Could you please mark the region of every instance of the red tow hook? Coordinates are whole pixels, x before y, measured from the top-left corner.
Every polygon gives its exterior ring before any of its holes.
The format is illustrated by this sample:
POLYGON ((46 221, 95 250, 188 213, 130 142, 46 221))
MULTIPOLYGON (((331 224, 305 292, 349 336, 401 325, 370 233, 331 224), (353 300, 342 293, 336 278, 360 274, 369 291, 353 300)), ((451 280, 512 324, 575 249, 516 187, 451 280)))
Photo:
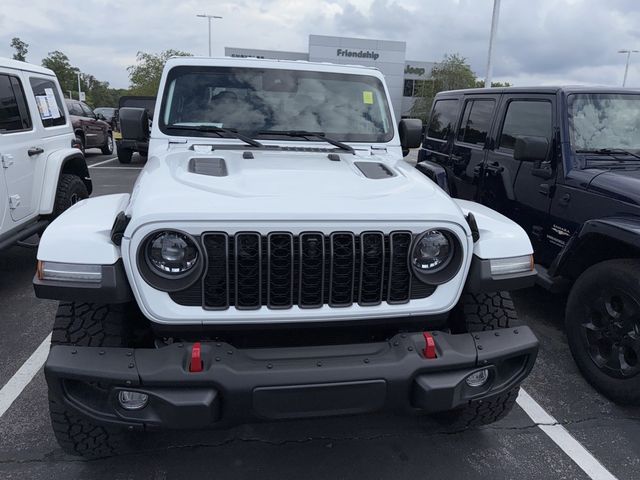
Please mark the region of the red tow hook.
POLYGON ((194 342, 191 353, 191 358, 189 367, 189 371, 193 373, 201 372, 203 369, 203 363, 201 357, 201 346, 200 342, 194 342))
POLYGON ((437 358, 436 350, 435 341, 431 333, 427 332, 423 332, 423 336, 425 341, 425 347, 423 351, 424 357, 427 359, 433 359, 437 358))

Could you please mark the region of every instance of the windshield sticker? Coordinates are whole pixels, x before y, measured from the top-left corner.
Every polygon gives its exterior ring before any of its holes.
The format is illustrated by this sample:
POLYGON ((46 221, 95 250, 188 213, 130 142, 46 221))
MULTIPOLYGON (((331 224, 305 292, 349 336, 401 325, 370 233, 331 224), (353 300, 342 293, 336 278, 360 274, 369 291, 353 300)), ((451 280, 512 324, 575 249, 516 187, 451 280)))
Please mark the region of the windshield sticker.
POLYGON ((49 110, 51 114, 51 118, 55 119, 60 118, 61 114, 58 107, 54 92, 52 88, 44 88, 46 100, 49 106, 49 110))
POLYGON ((371 91, 363 91, 363 103, 366 104, 372 105, 374 103, 373 100, 373 92, 371 91))

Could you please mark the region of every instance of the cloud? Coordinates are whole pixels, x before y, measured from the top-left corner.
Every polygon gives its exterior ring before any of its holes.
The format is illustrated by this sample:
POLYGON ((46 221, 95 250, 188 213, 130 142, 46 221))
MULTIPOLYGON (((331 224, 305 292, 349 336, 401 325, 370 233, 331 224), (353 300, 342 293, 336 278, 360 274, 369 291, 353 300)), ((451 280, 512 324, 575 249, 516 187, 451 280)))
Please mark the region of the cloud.
MULTIPOLYGON (((215 2, 200 0, 146 2, 141 0, 33 0, 27 8, 23 0, 4 0, 0 14, 0 56, 11 56, 10 41, 15 35, 30 44, 28 60, 38 64, 51 50, 61 50, 82 70, 119 88, 129 85, 126 66, 134 63, 137 51, 157 52, 172 48, 202 55, 207 53, 207 21, 195 16, 199 13, 210 13, 225 17, 212 22, 213 55, 222 55, 225 46, 306 51, 309 33, 407 41, 407 59, 416 60, 439 60, 447 53, 459 53, 468 59, 473 70, 480 76, 484 75, 492 6, 492 0, 220 0, 215 2)), ((629 0, 606 2, 599 0, 503 0, 494 58, 494 78, 519 84, 580 83, 618 85, 622 79, 625 57, 617 52, 621 48, 640 48, 640 2, 629 0)), ((640 55, 632 59, 628 84, 640 86, 640 55)))

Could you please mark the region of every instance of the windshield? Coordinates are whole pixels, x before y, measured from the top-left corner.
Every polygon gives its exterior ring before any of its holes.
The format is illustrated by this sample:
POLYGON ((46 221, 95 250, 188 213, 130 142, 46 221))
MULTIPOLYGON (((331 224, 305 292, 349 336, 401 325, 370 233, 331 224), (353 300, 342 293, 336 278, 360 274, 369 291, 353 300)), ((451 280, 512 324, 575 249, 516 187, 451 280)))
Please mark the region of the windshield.
POLYGON ((636 94, 571 94, 569 98, 569 121, 571 141, 574 151, 607 149, 640 150, 640 95, 636 94))
MULTIPOLYGON (((170 71, 163 98, 160 128, 164 133, 175 135, 170 126, 212 126, 235 130, 249 136, 264 138, 282 139, 282 132, 299 131, 320 132, 336 140, 358 142, 387 142, 393 137, 390 112, 383 86, 379 79, 373 76, 277 69, 210 67, 176 67, 170 71), (281 132, 270 136, 268 131, 281 132)), ((188 135, 202 136, 208 133, 195 131, 188 135)), ((304 137, 287 137, 287 140, 304 140, 304 137)))

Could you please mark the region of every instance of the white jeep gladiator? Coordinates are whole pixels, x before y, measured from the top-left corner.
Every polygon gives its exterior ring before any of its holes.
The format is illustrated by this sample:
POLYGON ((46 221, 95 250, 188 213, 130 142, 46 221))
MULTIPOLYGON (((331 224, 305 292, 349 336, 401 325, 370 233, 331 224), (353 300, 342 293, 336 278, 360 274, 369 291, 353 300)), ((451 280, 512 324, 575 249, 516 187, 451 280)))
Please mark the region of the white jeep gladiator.
POLYGON ((84 156, 77 146, 69 117, 57 79, 51 70, 19 61, 0 58, 0 251, 43 231, 49 222, 78 201, 87 198, 93 188, 84 156))
POLYGON ((440 415, 462 428, 498 421, 513 407, 520 383, 531 371, 539 345, 530 328, 511 324, 517 317, 508 291, 535 283, 531 245, 523 229, 503 216, 476 203, 455 200, 402 158, 402 151, 420 145, 421 122, 405 119, 396 126, 382 73, 370 68, 301 62, 221 58, 181 58, 168 60, 163 73, 151 133, 144 109, 123 109, 119 114, 138 129, 137 138, 149 137, 149 158, 132 192, 83 200, 59 217, 46 231, 40 243, 34 287, 38 297, 60 300, 46 367, 53 429, 64 451, 89 457, 109 455, 125 447, 131 432, 165 428, 211 428, 251 422, 363 413, 385 410, 440 415))

